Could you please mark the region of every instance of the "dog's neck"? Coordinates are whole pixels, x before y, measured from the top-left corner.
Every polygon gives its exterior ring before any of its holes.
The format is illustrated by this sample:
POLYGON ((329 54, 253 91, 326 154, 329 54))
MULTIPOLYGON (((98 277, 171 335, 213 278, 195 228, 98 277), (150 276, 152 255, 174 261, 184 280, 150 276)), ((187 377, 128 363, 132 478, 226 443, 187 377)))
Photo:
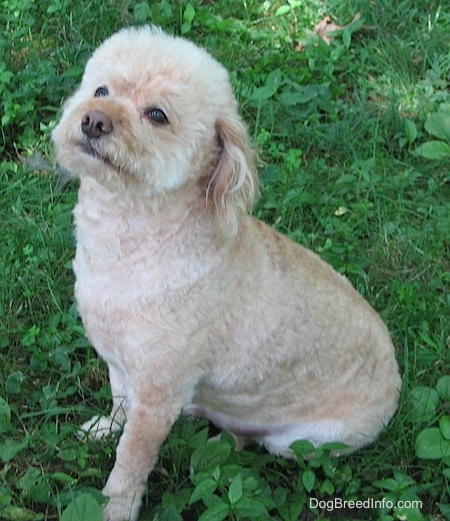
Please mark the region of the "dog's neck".
POLYGON ((206 211, 206 197, 202 197, 199 187, 187 186, 162 194, 157 194, 149 196, 127 192, 114 192, 103 186, 91 177, 82 177, 80 183, 78 205, 82 207, 84 217, 95 224, 105 216, 110 220, 118 219, 123 222, 140 221, 147 226, 151 226, 152 230, 156 234, 163 229, 171 228, 175 225, 185 223, 196 216, 204 215, 206 211))
POLYGON ((100 248, 112 256, 131 251, 144 242, 149 249, 160 250, 167 241, 176 239, 178 243, 189 242, 189 248, 196 247, 192 243, 194 238, 199 243, 223 243, 223 239, 219 238, 214 213, 207 205, 200 187, 187 186, 163 195, 141 196, 133 194, 112 192, 90 177, 81 178, 78 203, 74 211, 78 244, 98 253, 100 248))
POLYGON ((201 199, 192 197, 192 187, 155 199, 126 194, 113 193, 100 185, 95 181, 87 178, 81 180, 78 203, 74 211, 76 227, 77 251, 74 266, 77 276, 91 281, 94 277, 117 276, 117 272, 129 274, 136 266, 146 266, 145 275, 140 275, 152 289, 154 295, 166 288, 190 287, 207 272, 215 269, 223 263, 232 244, 218 234, 213 211, 200 206, 201 199))

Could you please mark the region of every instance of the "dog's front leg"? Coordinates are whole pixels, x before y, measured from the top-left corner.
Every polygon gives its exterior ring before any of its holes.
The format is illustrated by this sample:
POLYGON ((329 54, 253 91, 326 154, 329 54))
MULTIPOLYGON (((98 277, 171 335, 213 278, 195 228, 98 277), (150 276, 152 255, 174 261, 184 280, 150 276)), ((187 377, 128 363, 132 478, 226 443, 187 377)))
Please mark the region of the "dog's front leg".
POLYGON ((113 405, 111 412, 109 416, 95 416, 80 426, 79 435, 83 439, 87 434, 90 439, 95 440, 101 439, 108 435, 121 429, 126 419, 127 397, 127 386, 126 375, 121 369, 110 364, 108 365, 109 371, 110 383, 112 395, 113 405))
POLYGON ((148 398, 144 401, 135 400, 131 403, 127 412, 127 421, 117 449, 115 464, 102 493, 110 498, 104 512, 104 521, 133 521, 137 520, 142 499, 146 486, 147 478, 157 459, 159 448, 166 438, 181 409, 176 406, 171 406, 170 402, 159 395, 159 401, 155 403, 150 402, 148 398))

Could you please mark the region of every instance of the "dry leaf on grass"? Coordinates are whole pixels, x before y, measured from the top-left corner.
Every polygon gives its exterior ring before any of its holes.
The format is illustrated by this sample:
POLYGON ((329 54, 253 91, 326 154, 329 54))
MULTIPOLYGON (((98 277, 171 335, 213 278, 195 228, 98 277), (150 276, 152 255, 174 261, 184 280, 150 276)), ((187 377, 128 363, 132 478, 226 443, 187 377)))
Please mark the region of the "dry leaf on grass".
POLYGON ((327 43, 329 44, 334 36, 330 33, 348 28, 357 22, 361 19, 362 13, 358 12, 350 23, 346 25, 339 25, 333 21, 331 17, 327 15, 315 26, 315 33, 320 37, 327 43))

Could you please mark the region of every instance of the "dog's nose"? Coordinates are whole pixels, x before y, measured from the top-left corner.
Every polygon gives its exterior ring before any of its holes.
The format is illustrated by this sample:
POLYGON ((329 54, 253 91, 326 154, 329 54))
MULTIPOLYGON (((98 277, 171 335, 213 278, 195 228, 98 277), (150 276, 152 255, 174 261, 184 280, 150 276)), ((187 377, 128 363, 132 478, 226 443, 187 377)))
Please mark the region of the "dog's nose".
POLYGON ((104 112, 97 110, 91 110, 86 113, 82 118, 81 124, 82 132, 90 138, 98 138, 111 133, 113 129, 113 124, 111 120, 104 112))

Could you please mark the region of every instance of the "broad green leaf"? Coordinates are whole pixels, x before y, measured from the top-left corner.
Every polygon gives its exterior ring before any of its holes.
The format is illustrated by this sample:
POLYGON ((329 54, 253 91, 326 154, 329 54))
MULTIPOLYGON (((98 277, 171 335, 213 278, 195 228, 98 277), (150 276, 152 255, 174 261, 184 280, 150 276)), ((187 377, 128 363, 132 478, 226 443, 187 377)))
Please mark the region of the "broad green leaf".
POLYGON ((0 433, 8 432, 9 431, 14 430, 11 423, 11 410, 9 405, 4 399, 0 397, 0 433))
POLYGON ((416 439, 415 446, 415 452, 418 457, 425 459, 440 459, 450 455, 450 440, 445 439, 440 429, 436 427, 428 428, 420 432, 416 439))
POLYGON ((450 503, 445 503, 447 504, 442 503, 438 503, 438 505, 444 517, 444 519, 450 519, 450 503))
POLYGON ((439 423, 439 427, 442 434, 447 440, 450 440, 450 416, 446 415, 445 415, 440 418, 439 423))
POLYGON ((348 49, 350 47, 351 41, 352 32, 347 28, 345 28, 342 33, 344 46, 348 49))
POLYGON ((273 87, 263 86, 264 87, 256 88, 254 89, 250 97, 251 100, 256 101, 263 101, 269 99, 275 94, 277 89, 271 88, 273 87))
POLYGON ((442 111, 429 115, 425 124, 425 129, 431 134, 439 139, 446 141, 450 141, 450 112, 442 111))
POLYGON ((273 494, 273 498, 277 507, 281 506, 281 505, 285 504, 286 501, 288 497, 288 492, 285 487, 280 486, 274 490, 273 494))
POLYGON ((444 402, 449 401, 450 401, 450 376, 442 376, 437 383, 436 388, 437 392, 440 397, 444 402))
POLYGON ((282 506, 277 509, 280 513, 283 520, 290 521, 298 521, 300 518, 300 513, 305 509, 306 503, 306 499, 303 495, 291 496, 282 506))
POLYGON ((265 506, 259 501, 253 498, 243 497, 235 506, 234 512, 237 514, 237 519, 261 519, 268 518, 269 514, 265 506))
POLYGON ((228 498, 232 507, 242 498, 243 492, 242 476, 239 472, 233 480, 229 488, 228 493, 228 498))
POLYGON ((75 481, 75 478, 71 476, 64 472, 56 472, 51 475, 53 480, 57 480, 63 482, 71 483, 72 485, 75 481))
POLYGON ((320 493, 326 495, 330 496, 334 494, 335 490, 335 487, 332 481, 328 479, 326 479, 321 482, 319 487, 320 493))
POLYGON ((304 105, 310 103, 314 99, 318 97, 320 93, 316 85, 311 85, 309 86, 299 86, 294 89, 287 91, 285 90, 280 96, 280 101, 283 105, 287 106, 304 105))
POLYGON ((230 511, 230 508, 228 504, 221 502, 210 507, 204 512, 199 517, 198 521, 221 521, 227 518, 230 511))
POLYGON ((213 493, 216 489, 218 484, 215 480, 211 479, 206 479, 197 485, 192 494, 189 501, 189 504, 192 504, 198 501, 203 499, 213 493))
POLYGON ((27 471, 22 477, 18 479, 17 483, 17 487, 22 490, 29 490, 38 482, 41 475, 42 474, 40 470, 34 467, 30 467, 27 471))
POLYGON ((311 454, 315 452, 315 448, 313 444, 307 440, 299 440, 295 442, 289 447, 293 450, 297 457, 297 459, 301 460, 306 456, 311 454))
POLYGON ((411 521, 423 521, 426 519, 421 512, 417 505, 421 505, 422 503, 419 497, 414 491, 410 489, 405 489, 400 495, 398 504, 402 506, 394 506, 394 511, 397 519, 411 521))
POLYGON ((25 334, 22 338, 22 344, 26 347, 30 347, 36 343, 36 340, 40 333, 40 328, 37 326, 33 325, 25 334))
POLYGON ((311 492, 311 491, 314 487, 316 478, 314 472, 310 469, 306 469, 302 476, 302 482, 307 492, 311 492))
POLYGON ((28 446, 28 438, 21 441, 17 441, 13 439, 6 439, 0 446, 0 459, 5 463, 9 462, 12 459, 22 450, 28 446))
POLYGON ((196 13, 195 9, 192 5, 191 3, 188 3, 184 11, 183 16, 184 20, 190 23, 194 20, 196 13))
POLYGON ((133 15, 136 22, 145 22, 145 21, 150 19, 151 17, 151 9, 147 1, 143 1, 134 5, 133 10, 133 15))
POLYGON ((395 492, 399 490, 400 486, 400 485, 395 479, 391 478, 385 478, 387 479, 380 480, 376 480, 372 482, 373 485, 384 490, 389 490, 387 491, 395 492))
POLYGON ((438 160, 447 158, 448 156, 450 159, 450 144, 446 143, 442 141, 433 140, 424 143, 415 149, 415 154, 428 159, 438 160))
POLYGON ((191 458, 191 464, 197 473, 198 472, 206 470, 213 470, 227 460, 231 451, 231 447, 227 443, 212 441, 195 450, 191 458))
POLYGON ((17 371, 10 374, 6 379, 5 385, 5 389, 8 394, 17 394, 21 392, 21 386, 24 379, 24 375, 22 371, 17 371))
POLYGON ((404 121, 404 128, 405 134, 409 144, 411 144, 416 140, 418 132, 417 128, 414 122, 414 121, 408 119, 404 121))
POLYGON ((9 505, 4 508, 2 508, 0 513, 2 521, 37 521, 45 519, 43 514, 37 514, 37 513, 18 506, 9 505))
POLYGON ((159 521, 183 521, 182 517, 179 513, 175 505, 171 504, 161 513, 159 517, 159 521))
POLYGON ((190 496, 191 498, 192 489, 190 486, 189 488, 185 487, 187 488, 177 489, 173 492, 164 492, 161 503, 162 507, 168 512, 170 513, 170 507, 173 506, 177 512, 182 512, 189 504, 190 496))
POLYGON ((417 386, 412 389, 408 398, 408 405, 411 412, 409 417, 412 422, 422 422, 430 420, 435 415, 437 407, 439 403, 439 397, 435 389, 424 386, 417 386))
POLYGON ((284 6, 280 6, 275 13, 275 16, 281 16, 286 14, 290 12, 291 11, 291 7, 287 5, 282 5, 284 6))
POLYGON ((349 445, 343 443, 337 442, 329 442, 331 443, 327 443, 320 446, 321 449, 332 452, 340 452, 346 450, 350 448, 349 445))
POLYGON ((282 74, 280 69, 276 69, 268 74, 265 85, 261 87, 254 89, 250 97, 251 100, 256 101, 263 101, 269 99, 274 96, 278 89, 281 84, 282 78, 282 74))
POLYGON ((188 33, 191 29, 192 27, 191 23, 187 22, 184 22, 181 26, 181 34, 184 35, 188 33))
POLYGON ((83 493, 76 497, 67 507, 64 511, 61 517, 61 521, 102 521, 103 517, 102 513, 102 509, 100 505, 92 495, 87 493, 83 493))

